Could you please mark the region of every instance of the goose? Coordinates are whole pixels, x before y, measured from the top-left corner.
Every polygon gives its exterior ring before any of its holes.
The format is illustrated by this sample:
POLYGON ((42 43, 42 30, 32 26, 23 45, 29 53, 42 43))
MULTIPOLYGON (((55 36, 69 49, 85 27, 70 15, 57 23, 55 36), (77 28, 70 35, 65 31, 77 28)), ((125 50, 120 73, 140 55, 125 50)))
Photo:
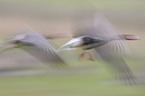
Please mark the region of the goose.
MULTIPOLYGON (((43 36, 37 32, 33 30, 30 30, 26 32, 23 32, 14 36, 8 40, 5 41, 0 44, 1 53, 11 49, 18 48, 25 50, 27 52, 41 61, 46 63, 50 62, 59 66, 63 66, 66 65, 65 61, 62 59, 56 51, 56 49, 49 43, 47 39, 46 40, 44 36, 43 36)), ((50 35, 49 37, 51 37, 50 35)))
POLYGON ((58 51, 67 50, 71 50, 80 48, 83 49, 83 52, 80 57, 81 59, 84 58, 85 54, 89 54, 90 58, 90 60, 94 60, 94 59, 91 53, 86 51, 92 50, 95 51, 94 54, 98 54, 106 63, 107 64, 113 69, 117 77, 119 73, 119 78, 122 80, 124 80, 130 84, 134 84, 135 82, 135 77, 134 75, 126 63, 124 59, 124 56, 125 58, 127 54, 130 54, 130 50, 125 40, 138 40, 139 38, 139 36, 133 35, 123 35, 115 29, 113 25, 101 14, 96 14, 95 12, 95 14, 84 17, 83 16, 80 18, 75 18, 74 28, 73 32, 74 38, 69 41, 58 49, 58 51))

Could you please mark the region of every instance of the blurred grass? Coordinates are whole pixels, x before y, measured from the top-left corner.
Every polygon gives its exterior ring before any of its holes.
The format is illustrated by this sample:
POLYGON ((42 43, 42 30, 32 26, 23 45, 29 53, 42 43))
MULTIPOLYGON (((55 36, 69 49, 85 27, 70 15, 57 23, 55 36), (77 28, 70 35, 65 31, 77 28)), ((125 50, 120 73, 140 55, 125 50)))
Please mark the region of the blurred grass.
MULTIPOLYGON (((66 70, 59 70, 51 72, 51 71, 42 75, 23 76, 1 77, 0 80, 0 96, 144 96, 145 94, 144 90, 145 86, 143 85, 133 85, 135 86, 124 85, 114 81, 112 77, 112 74, 105 68, 103 63, 99 61, 94 62, 86 61, 88 62, 83 61, 81 62, 75 61, 70 62, 75 65, 72 65, 72 69, 66 70), (85 69, 83 68, 86 67, 85 69), (76 69, 79 68, 81 69, 76 69)), ((132 63, 132 60, 127 62, 132 63)))
POLYGON ((45 75, 39 76, 34 76, 28 77, 30 76, 18 77, 13 77, 1 78, 0 81, 0 95, 3 96, 99 96, 141 96, 141 95, 144 96, 145 94, 144 89, 145 87, 141 86, 132 86, 114 85, 105 83, 105 81, 101 78, 103 74, 92 73, 90 74, 81 75, 59 76, 49 76, 45 75))

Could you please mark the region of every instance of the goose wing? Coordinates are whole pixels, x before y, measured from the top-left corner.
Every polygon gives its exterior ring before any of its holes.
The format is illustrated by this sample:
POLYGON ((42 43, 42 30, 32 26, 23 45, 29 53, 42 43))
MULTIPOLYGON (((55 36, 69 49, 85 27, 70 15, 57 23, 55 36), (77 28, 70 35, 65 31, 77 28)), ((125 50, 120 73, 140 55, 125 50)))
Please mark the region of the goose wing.
POLYGON ((27 52, 33 56, 37 58, 43 62, 47 63, 50 62, 57 64, 58 66, 61 65, 66 65, 66 63, 64 61, 59 55, 56 51, 54 47, 42 36, 38 33, 34 31, 31 30, 30 32, 26 32, 19 34, 18 34, 13 38, 9 40, 8 40, 1 44, 1 49, 4 49, 0 51, 3 52, 14 48, 19 47, 27 52))
POLYGON ((65 63, 63 59, 59 56, 55 49, 48 41, 49 40, 47 40, 42 36, 38 33, 36 32, 30 32, 28 33, 24 33, 25 37, 23 40, 20 40, 21 43, 23 43, 23 45, 26 45, 21 48, 28 52, 32 55, 43 61, 48 62, 56 63, 56 64, 60 63, 64 65, 65 65, 65 63))

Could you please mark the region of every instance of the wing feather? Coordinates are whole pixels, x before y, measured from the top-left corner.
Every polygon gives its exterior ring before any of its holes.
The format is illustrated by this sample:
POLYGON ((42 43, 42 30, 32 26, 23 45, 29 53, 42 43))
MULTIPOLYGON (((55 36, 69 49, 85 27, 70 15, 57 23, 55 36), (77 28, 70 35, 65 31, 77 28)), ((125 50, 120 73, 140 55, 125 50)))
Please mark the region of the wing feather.
POLYGON ((58 63, 65 64, 64 60, 59 56, 55 49, 48 41, 49 40, 47 40, 42 36, 38 33, 36 32, 27 32, 22 34, 25 35, 25 38, 22 40, 19 41, 21 42, 25 45, 27 45, 21 49, 23 49, 32 55, 38 58, 43 61, 47 62, 58 63), (29 46, 30 45, 32 46, 29 46), (27 47, 29 48, 26 48, 27 47))

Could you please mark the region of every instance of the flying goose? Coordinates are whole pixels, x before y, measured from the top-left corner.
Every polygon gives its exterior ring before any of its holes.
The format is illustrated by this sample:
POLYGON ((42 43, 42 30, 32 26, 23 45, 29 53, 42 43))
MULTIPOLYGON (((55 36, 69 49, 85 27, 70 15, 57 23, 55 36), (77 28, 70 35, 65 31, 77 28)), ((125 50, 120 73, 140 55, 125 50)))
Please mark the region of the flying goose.
MULTIPOLYGON (((15 48, 20 48, 26 51, 43 62, 47 63, 49 62, 54 63, 59 66, 63 66, 66 65, 66 64, 62 58, 60 57, 56 51, 56 50, 48 41, 48 40, 37 32, 33 30, 28 30, 30 31, 20 33, 20 34, 15 35, 15 36, 8 40, 1 43, 0 46, 1 52, 2 52, 15 48)), ((49 37, 51 37, 50 35, 49 37)))
MULTIPOLYGON (((139 39, 139 37, 134 35, 123 35, 116 30, 113 26, 103 15, 97 14, 93 14, 91 17, 89 14, 89 17, 82 16, 81 18, 75 18, 74 28, 73 35, 74 33, 74 38, 59 48, 58 51, 75 49, 80 48, 82 48, 84 51, 93 49, 106 63, 114 69, 117 76, 118 76, 119 73, 119 78, 128 82, 131 84, 135 83, 135 77, 126 63, 124 59, 124 57, 128 54, 130 54, 130 51, 128 46, 125 40, 135 40, 139 39)), ((84 58, 85 54, 88 53, 90 57, 90 60, 94 60, 93 56, 88 52, 83 52, 80 58, 84 58)))

